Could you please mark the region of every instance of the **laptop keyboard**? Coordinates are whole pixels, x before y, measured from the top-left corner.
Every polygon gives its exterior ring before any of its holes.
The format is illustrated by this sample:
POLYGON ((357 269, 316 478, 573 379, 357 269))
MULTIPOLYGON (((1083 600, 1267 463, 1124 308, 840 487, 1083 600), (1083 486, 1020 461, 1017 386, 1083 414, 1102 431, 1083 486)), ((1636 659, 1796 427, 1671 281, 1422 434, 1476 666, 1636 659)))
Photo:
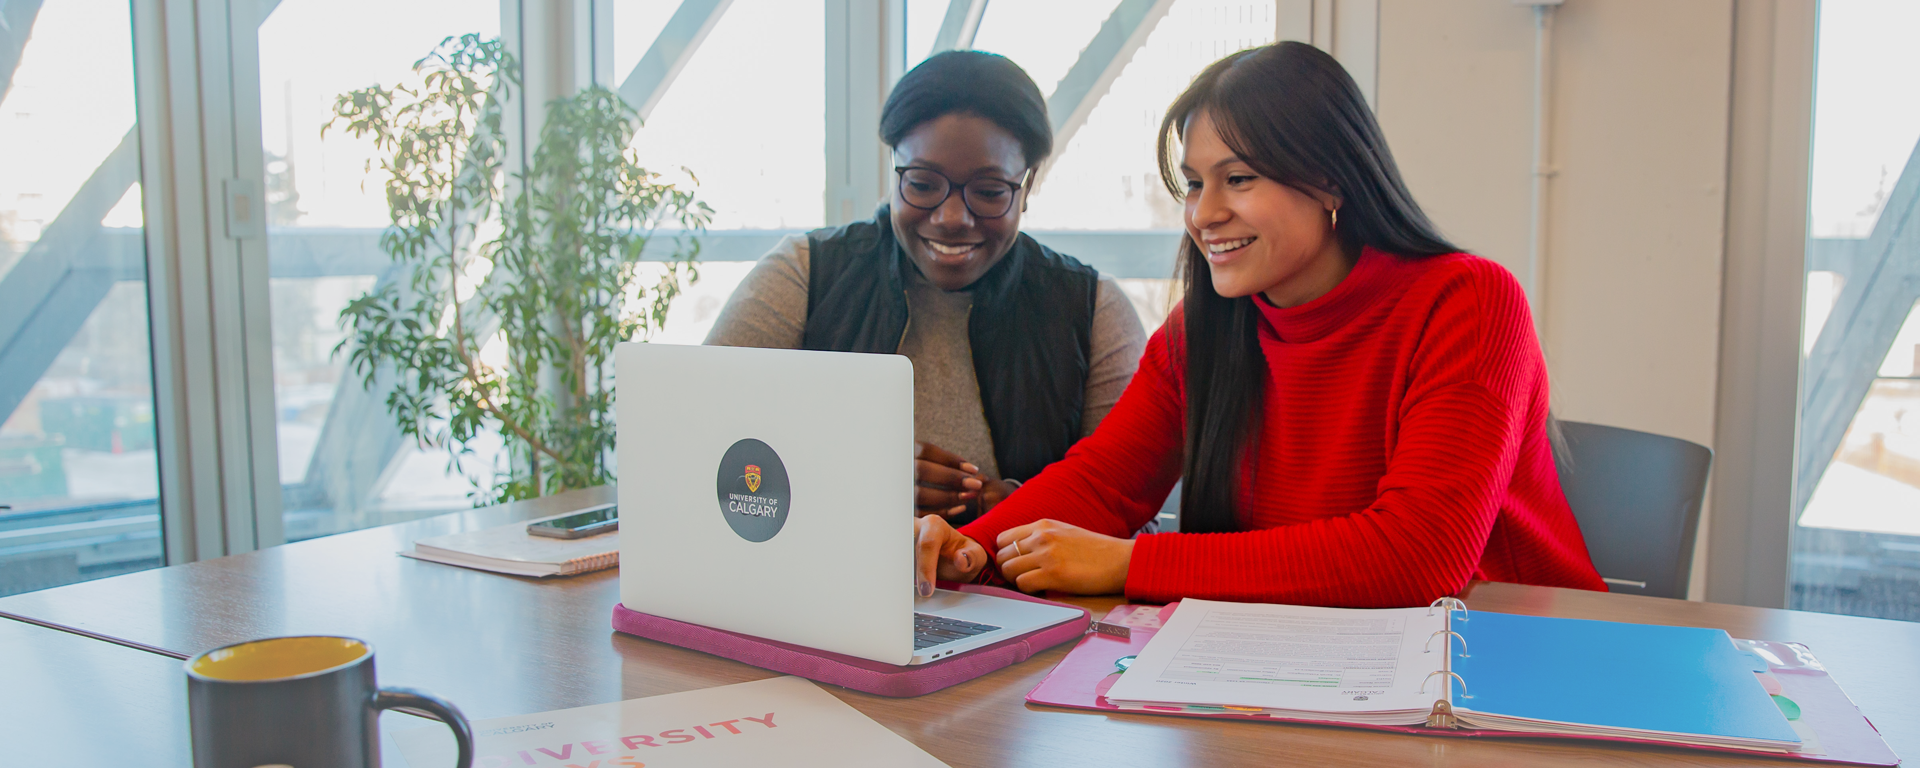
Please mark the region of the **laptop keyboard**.
POLYGON ((1000 629, 1000 627, 957 620, 928 614, 915 613, 915 650, 921 650, 1000 629))

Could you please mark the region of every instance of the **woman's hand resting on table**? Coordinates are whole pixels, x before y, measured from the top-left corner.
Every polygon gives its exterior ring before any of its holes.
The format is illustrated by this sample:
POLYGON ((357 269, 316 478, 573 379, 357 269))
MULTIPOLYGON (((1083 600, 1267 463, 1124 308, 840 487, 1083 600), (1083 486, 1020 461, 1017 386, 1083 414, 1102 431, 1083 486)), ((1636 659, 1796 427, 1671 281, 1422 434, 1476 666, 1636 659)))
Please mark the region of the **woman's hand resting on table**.
POLYGON ((1122 593, 1124 589, 1134 542, 1097 533, 1065 523, 1045 519, 1005 531, 996 539, 1000 549, 996 556, 1003 576, 1015 583, 1021 591, 1032 593, 1044 590, 1055 590, 1073 594, 1092 595, 1122 593))
MULTIPOLYGON (((1109 594, 1123 592, 1134 541, 1112 537, 1053 520, 1043 520, 1004 531, 996 543, 1001 547, 996 557, 1003 574, 1026 593, 1050 589, 1076 594, 1109 594)), ((931 595, 934 579, 971 582, 987 564, 987 553, 976 541, 952 528, 943 517, 931 515, 916 519, 916 574, 918 594, 931 595)))

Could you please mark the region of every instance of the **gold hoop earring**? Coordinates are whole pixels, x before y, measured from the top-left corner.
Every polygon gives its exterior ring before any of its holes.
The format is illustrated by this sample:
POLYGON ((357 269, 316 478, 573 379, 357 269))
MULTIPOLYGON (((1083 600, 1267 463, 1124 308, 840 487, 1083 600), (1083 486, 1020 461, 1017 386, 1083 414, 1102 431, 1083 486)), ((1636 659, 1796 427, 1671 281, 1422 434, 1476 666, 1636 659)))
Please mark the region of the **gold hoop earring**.
POLYGON ((1329 228, 1337 229, 1338 213, 1338 207, 1330 210, 1331 223, 1329 228))

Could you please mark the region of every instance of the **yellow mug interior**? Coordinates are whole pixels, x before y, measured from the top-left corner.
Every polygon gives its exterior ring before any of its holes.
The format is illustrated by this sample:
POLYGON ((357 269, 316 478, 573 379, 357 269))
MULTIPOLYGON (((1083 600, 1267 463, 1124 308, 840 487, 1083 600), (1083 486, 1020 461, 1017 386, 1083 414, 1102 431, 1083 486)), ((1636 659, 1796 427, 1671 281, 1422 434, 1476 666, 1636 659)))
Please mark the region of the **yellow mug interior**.
POLYGON ((357 661, 370 653, 369 647, 361 641, 339 637, 309 636, 277 638, 249 642, 210 651, 189 662, 189 670, 203 677, 229 681, 261 681, 292 678, 333 669, 357 661))

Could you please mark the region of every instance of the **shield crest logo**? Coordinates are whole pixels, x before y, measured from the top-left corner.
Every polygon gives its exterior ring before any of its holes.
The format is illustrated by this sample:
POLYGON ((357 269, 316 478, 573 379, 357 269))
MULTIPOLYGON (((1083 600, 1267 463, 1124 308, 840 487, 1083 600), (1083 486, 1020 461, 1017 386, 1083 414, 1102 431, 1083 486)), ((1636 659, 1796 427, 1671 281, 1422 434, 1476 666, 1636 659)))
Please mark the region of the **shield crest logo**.
POLYGON ((757 465, 748 464, 745 468, 744 479, 750 492, 757 492, 761 483, 762 475, 761 468, 757 465))

